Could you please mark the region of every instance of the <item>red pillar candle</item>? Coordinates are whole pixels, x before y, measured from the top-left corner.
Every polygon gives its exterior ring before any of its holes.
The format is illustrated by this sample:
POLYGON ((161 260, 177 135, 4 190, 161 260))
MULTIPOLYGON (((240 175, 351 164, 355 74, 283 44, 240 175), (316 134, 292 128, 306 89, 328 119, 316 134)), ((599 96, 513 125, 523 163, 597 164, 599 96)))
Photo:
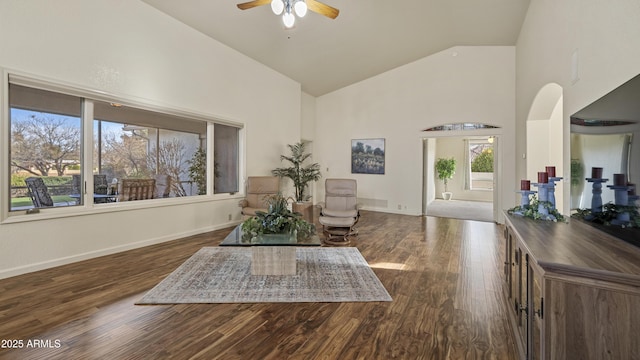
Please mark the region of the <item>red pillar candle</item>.
POLYGON ((548 178, 549 176, 547 172, 538 172, 538 183, 544 184, 548 183, 548 178))
POLYGON ((626 178, 626 174, 614 174, 614 186, 625 186, 627 183, 626 178))
POLYGON ((545 170, 548 174, 549 177, 556 177, 556 170, 555 166, 547 166, 546 165, 545 170))
POLYGON ((530 181, 528 180, 521 180, 521 182, 520 189, 523 190, 529 191, 530 189, 530 181))
POLYGON ((603 168, 599 167, 592 167, 592 174, 591 178, 596 179, 601 179, 602 177, 603 172, 603 168))

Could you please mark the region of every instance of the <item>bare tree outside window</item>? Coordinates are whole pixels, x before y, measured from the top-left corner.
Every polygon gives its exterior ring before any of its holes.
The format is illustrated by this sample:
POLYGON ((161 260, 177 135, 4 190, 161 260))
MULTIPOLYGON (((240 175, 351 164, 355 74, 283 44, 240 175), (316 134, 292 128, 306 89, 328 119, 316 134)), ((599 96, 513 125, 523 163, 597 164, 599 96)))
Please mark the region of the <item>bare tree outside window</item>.
POLYGON ((63 176, 66 169, 80 165, 80 122, 78 118, 56 117, 40 113, 31 115, 25 118, 12 118, 11 131, 12 135, 11 158, 11 165, 17 169, 27 172, 36 176, 49 176, 51 170, 58 176, 63 176))
POLYGON ((167 174, 171 179, 171 189, 175 196, 188 196, 181 182, 181 178, 187 173, 187 163, 185 157, 185 145, 180 139, 174 138, 162 141, 159 147, 152 150, 149 154, 148 159, 149 167, 158 174, 167 174), (157 164, 157 169, 154 168, 157 164))

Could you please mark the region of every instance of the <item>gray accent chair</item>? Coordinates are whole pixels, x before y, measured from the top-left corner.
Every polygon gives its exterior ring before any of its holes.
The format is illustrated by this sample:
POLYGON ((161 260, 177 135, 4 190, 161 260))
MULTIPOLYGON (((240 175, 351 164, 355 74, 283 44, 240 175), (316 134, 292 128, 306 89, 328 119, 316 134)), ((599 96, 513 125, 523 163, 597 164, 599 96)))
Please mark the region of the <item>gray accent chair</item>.
POLYGON ((325 236, 324 242, 331 245, 348 245, 350 242, 350 237, 358 235, 358 231, 354 226, 358 221, 360 216, 359 205, 357 201, 357 182, 353 179, 325 179, 325 201, 318 204, 321 209, 320 215, 318 220, 323 227, 323 233, 325 236))

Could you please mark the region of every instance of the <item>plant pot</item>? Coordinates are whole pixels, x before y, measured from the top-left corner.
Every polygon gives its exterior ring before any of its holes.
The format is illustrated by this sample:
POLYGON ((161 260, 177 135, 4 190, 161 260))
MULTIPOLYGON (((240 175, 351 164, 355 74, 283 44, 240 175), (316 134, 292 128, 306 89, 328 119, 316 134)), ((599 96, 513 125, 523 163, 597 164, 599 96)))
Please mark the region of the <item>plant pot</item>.
POLYGON ((452 198, 453 193, 451 192, 443 192, 442 194, 442 198, 445 200, 451 200, 452 198))
POLYGON ((305 202, 294 202, 292 205, 292 210, 295 212, 301 213, 303 217, 303 219, 307 221, 308 222, 313 222, 313 204, 310 200, 305 202))

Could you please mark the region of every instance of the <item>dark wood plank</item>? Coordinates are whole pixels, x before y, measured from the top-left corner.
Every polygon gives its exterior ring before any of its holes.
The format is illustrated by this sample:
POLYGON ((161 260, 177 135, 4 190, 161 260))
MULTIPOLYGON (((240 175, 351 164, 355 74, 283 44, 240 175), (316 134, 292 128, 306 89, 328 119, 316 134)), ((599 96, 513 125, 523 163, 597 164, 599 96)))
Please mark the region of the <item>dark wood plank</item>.
POLYGON ((80 358, 143 359, 288 359, 514 359, 516 354, 501 292, 501 227, 488 223, 364 212, 358 226, 361 235, 351 243, 360 250, 393 298, 393 302, 351 303, 236 304, 196 304, 149 306, 135 306, 134 302, 203 246, 214 246, 220 243, 231 229, 210 232, 178 240, 2 280, 0 286, 0 339, 51 340, 54 348, 0 349, 0 359, 76 359, 80 358), (60 340, 60 347, 55 349, 55 340, 60 340))

